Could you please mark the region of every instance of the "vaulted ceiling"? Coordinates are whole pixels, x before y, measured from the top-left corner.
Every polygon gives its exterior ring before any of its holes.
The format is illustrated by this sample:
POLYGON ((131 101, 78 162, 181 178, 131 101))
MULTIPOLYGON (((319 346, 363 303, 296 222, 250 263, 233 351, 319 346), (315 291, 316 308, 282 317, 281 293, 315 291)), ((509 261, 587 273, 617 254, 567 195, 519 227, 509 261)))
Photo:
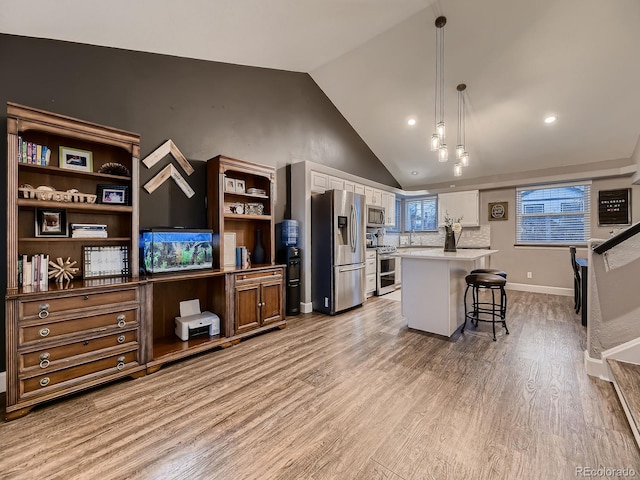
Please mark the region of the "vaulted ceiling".
POLYGON ((434 122, 435 17, 445 14, 445 118, 447 125, 447 143, 452 151, 457 138, 457 84, 467 83, 467 116, 466 139, 472 163, 462 173, 465 181, 569 166, 578 171, 600 162, 629 159, 640 136, 640 65, 637 49, 640 44, 640 2, 636 0, 436 0, 155 0, 88 2, 81 0, 23 0, 19 2, 1 1, 0 32, 309 73, 370 148, 405 189, 453 182, 453 160, 440 164, 428 145, 434 122), (542 123, 548 113, 558 114, 558 121, 552 125, 542 123), (409 117, 417 121, 412 127, 407 124, 409 117))

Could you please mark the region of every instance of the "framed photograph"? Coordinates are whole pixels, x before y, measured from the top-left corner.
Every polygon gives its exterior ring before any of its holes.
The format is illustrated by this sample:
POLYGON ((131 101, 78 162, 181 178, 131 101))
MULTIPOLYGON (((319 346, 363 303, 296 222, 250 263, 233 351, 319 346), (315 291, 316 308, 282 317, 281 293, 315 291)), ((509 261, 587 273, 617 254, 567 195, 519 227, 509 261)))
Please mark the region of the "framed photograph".
POLYGON ((243 180, 237 179, 236 181, 235 179, 236 187, 235 185, 236 191, 235 189, 236 193, 245 193, 245 180, 243 180))
POLYGON ((60 146, 59 151, 59 168, 68 169, 91 172, 93 171, 92 158, 92 152, 88 151, 70 148, 68 147, 60 146))
POLYGON ((488 221, 499 220, 508 220, 508 202, 505 201, 501 202, 490 202, 488 205, 488 221))
POLYGON ((224 258, 223 267, 234 267, 236 263, 236 232, 231 232, 229 233, 224 233, 224 258))
POLYGON ((627 188, 626 189, 606 190, 599 191, 598 196, 598 214, 599 226, 622 225, 631 225, 631 210, 630 206, 631 196, 631 189, 627 188))
POLYGON ((85 246, 83 249, 83 275, 84 279, 93 278, 123 276, 129 276, 129 250, 127 246, 85 246))
POLYGON ((99 184, 97 187, 97 203, 106 204, 129 205, 129 187, 125 185, 105 185, 99 184))
POLYGON ((236 192, 236 180, 234 179, 225 177, 224 180, 224 191, 229 192, 236 192))
POLYGON ((68 227, 66 217, 66 210, 62 209, 37 208, 36 210, 35 221, 35 237, 68 237, 68 227))

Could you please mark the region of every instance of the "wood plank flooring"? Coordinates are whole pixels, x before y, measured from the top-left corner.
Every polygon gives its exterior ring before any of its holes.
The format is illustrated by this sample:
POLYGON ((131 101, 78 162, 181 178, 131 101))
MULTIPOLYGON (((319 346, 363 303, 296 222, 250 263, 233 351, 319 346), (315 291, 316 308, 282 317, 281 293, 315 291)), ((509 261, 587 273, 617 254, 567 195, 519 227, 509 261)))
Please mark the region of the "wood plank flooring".
POLYGON ((575 479, 577 467, 632 468, 640 476, 640 455, 612 384, 586 376, 583 365, 586 334, 570 298, 510 291, 507 318, 510 336, 501 329, 497 342, 492 342, 490 324, 468 329, 454 341, 409 330, 400 313, 400 303, 382 297, 369 299, 363 307, 334 317, 312 314, 291 317, 287 328, 243 341, 237 345, 166 366, 158 372, 136 380, 127 380, 37 408, 24 418, 0 424, 0 478, 5 479, 354 479, 575 479))
POLYGON ((619 390, 623 396, 631 416, 634 423, 634 428, 640 428, 640 365, 609 359, 608 364, 612 373, 619 390))

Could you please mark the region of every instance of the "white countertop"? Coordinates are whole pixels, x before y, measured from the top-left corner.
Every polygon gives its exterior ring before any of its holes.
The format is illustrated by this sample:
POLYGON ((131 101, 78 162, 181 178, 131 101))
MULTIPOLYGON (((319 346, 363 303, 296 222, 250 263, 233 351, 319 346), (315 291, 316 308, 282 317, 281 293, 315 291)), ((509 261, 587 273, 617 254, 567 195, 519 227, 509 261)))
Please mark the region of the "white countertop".
POLYGON ((445 252, 441 246, 440 248, 422 249, 423 250, 399 251, 391 255, 402 258, 433 260, 455 260, 472 261, 497 253, 499 250, 479 249, 459 249, 455 252, 445 252))

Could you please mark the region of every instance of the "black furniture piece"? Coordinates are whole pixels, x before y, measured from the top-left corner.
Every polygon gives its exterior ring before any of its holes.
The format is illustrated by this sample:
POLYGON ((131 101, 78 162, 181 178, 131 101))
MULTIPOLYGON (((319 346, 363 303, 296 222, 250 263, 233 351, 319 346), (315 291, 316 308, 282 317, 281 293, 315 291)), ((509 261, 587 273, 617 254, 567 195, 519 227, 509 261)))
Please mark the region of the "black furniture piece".
POLYGON ((300 312, 301 288, 301 249, 297 247, 280 248, 277 252, 277 262, 285 265, 286 279, 285 291, 286 297, 286 315, 298 315, 300 312))
POLYGON ((463 333, 468 319, 477 326, 479 322, 487 322, 492 323, 493 331, 493 340, 496 341, 495 324, 500 322, 508 335, 509 333, 506 323, 506 317, 507 299, 505 290, 506 280, 506 272, 500 271, 503 275, 488 273, 472 273, 466 276, 465 279, 467 285, 464 298, 465 304, 465 320, 460 333, 463 333), (483 301, 480 297, 482 289, 491 293, 491 302, 483 301), (468 308, 467 296, 470 290, 472 294, 472 303, 470 311, 468 308), (499 293, 499 302, 496 298, 496 293, 499 293))
POLYGON ((581 288, 582 284, 581 277, 580 267, 576 259, 576 246, 569 246, 570 252, 571 264, 574 274, 574 308, 576 313, 580 312, 582 301, 581 288))
POLYGON ((577 258, 576 261, 579 267, 580 277, 580 293, 581 315, 581 324, 586 327, 587 325, 587 301, 588 287, 587 289, 588 281, 588 263, 587 259, 583 258, 577 258))

